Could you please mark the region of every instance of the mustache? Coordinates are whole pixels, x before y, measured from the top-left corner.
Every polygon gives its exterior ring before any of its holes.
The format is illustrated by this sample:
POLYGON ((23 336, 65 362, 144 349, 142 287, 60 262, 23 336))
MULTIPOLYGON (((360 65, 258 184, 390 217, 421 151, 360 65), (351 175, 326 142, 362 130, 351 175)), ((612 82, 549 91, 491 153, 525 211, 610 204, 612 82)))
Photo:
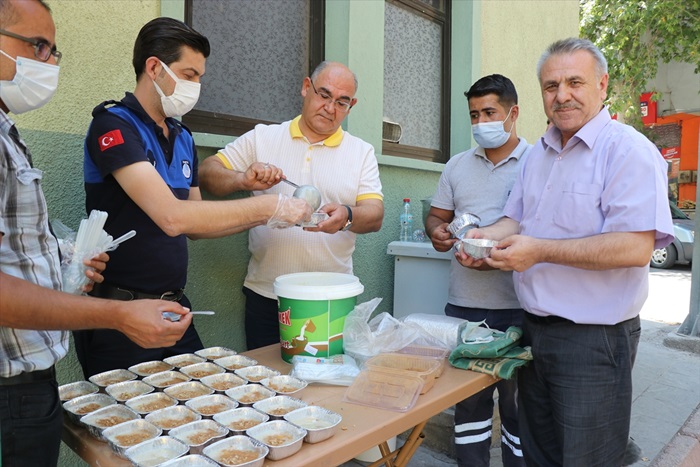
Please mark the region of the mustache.
POLYGON ((580 106, 575 104, 569 103, 565 104, 554 104, 552 109, 553 111, 564 110, 569 110, 580 109, 580 106))

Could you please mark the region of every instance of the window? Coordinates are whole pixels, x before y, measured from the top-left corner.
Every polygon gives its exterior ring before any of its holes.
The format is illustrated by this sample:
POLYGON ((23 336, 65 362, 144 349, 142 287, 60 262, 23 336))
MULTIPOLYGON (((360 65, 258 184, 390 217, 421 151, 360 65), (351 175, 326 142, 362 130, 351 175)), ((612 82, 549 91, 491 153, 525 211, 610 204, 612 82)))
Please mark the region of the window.
POLYGON ((384 98, 384 119, 401 125, 401 139, 397 142, 383 140, 382 154, 415 158, 437 162, 446 162, 449 155, 449 95, 450 83, 449 56, 450 31, 449 26, 450 0, 385 0, 384 98))
POLYGON ((268 0, 264 1, 236 0, 185 0, 185 14, 187 23, 209 38, 212 50, 207 62, 200 98, 196 108, 183 117, 183 121, 194 131, 238 136, 253 128, 257 123, 278 123, 295 117, 300 111, 302 99, 300 93, 302 81, 323 58, 324 30, 324 2, 313 0, 268 0))

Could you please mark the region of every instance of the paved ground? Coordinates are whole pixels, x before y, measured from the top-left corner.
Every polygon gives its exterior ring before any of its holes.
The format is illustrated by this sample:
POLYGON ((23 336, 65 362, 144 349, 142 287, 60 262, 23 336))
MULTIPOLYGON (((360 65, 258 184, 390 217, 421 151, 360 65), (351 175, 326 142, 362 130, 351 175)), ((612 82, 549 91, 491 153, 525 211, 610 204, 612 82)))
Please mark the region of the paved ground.
MULTIPOLYGON (((675 332, 688 313, 690 296, 690 266, 680 266, 671 270, 650 270, 650 295, 641 313, 643 333, 633 374, 634 385, 631 428, 631 435, 641 450, 641 459, 632 465, 636 467, 649 466, 652 460, 670 440, 690 415, 700 404, 700 355, 666 347, 663 342, 666 337, 675 332)), ((457 465, 446 449, 428 447, 427 442, 422 445, 409 463, 409 467, 443 467, 457 465)), ((491 467, 502 467, 499 449, 493 447, 491 467)), ((342 467, 358 467, 368 464, 351 460, 342 467)))

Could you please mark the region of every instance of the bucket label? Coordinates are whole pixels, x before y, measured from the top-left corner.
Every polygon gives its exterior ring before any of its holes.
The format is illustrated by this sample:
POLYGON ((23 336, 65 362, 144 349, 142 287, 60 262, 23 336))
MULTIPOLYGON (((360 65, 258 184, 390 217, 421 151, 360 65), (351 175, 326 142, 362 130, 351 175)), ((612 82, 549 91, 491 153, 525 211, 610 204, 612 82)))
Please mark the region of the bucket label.
POLYGON ((343 353, 343 329, 346 315, 355 307, 357 297, 352 297, 334 300, 298 300, 279 297, 279 308, 278 315, 282 356, 285 361, 290 362, 294 355, 304 355, 316 357, 325 357, 343 353))

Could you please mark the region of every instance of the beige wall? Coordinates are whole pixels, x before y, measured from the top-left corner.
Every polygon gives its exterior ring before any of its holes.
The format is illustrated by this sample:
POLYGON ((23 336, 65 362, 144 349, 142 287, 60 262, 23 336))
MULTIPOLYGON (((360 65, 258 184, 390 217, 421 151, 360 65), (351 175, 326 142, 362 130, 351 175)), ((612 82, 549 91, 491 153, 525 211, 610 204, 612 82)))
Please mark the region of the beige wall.
POLYGON ((481 0, 480 16, 481 60, 476 65, 481 69, 474 71, 480 76, 496 73, 506 76, 514 82, 519 97, 520 113, 517 130, 519 135, 525 137, 531 144, 544 132, 546 121, 536 74, 536 63, 544 49, 555 40, 578 35, 579 1, 575 0, 481 0))

